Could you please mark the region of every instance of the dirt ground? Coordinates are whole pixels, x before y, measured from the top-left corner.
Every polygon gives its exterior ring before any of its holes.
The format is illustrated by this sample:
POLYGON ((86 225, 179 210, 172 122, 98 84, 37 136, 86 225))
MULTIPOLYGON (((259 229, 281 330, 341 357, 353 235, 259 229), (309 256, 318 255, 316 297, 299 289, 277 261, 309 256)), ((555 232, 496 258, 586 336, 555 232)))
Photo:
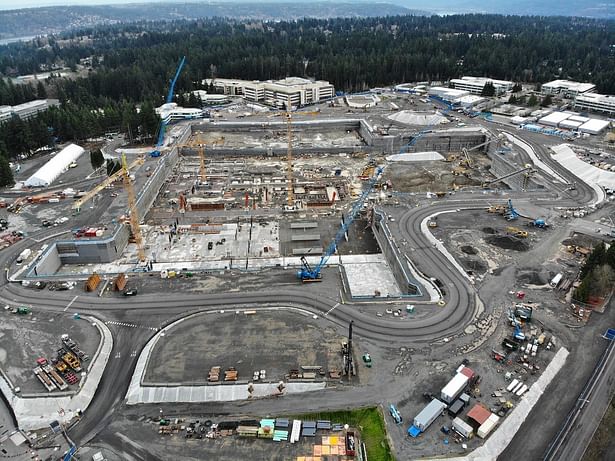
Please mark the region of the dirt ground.
POLYGON ((269 312, 260 311, 255 315, 238 314, 234 312, 209 314, 203 314, 179 324, 160 339, 152 353, 144 380, 149 383, 174 382, 206 383, 209 369, 214 366, 219 366, 224 370, 230 367, 237 368, 240 381, 251 381, 254 370, 266 369, 267 381, 279 381, 292 369, 298 369, 302 366, 322 366, 324 371, 341 368, 340 342, 344 338, 329 324, 319 325, 303 314, 282 310, 269 312))
MULTIPOLYGON (((36 365, 36 360, 40 357, 44 357, 50 360, 55 357, 55 352, 62 346, 61 335, 68 334, 83 352, 92 358, 101 339, 97 329, 91 323, 84 319, 73 320, 72 314, 53 314, 45 312, 34 312, 28 315, 16 315, 2 309, 0 313, 0 344, 0 364, 15 386, 21 387, 23 393, 36 392, 47 392, 32 372, 36 365)), ((87 361, 85 371, 92 361, 87 361)))

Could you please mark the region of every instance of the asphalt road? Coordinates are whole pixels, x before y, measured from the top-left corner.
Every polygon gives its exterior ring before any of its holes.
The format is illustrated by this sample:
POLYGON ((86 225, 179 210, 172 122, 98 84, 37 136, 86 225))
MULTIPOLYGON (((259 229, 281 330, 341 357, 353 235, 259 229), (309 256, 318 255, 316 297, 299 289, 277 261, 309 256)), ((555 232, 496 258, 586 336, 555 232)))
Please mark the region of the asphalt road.
MULTIPOLYGON (((104 320, 133 318, 134 322, 156 316, 168 322, 189 312, 212 310, 233 306, 252 307, 268 305, 296 306, 319 315, 329 311, 327 319, 345 328, 352 319, 355 323, 355 333, 362 338, 389 345, 427 342, 462 331, 470 320, 476 306, 476 290, 420 232, 420 222, 434 212, 466 207, 474 207, 494 202, 493 197, 474 196, 466 200, 461 196, 455 200, 438 202, 433 205, 409 209, 400 220, 401 234, 413 250, 412 257, 421 271, 439 279, 445 284, 446 304, 435 316, 407 324, 386 318, 377 318, 362 311, 358 305, 347 304, 337 305, 337 300, 319 292, 316 285, 312 291, 274 288, 261 292, 196 295, 159 294, 153 295, 146 294, 122 303, 116 300, 81 296, 73 303, 71 310, 93 314, 104 320)), ((106 371, 93 401, 82 420, 71 431, 71 436, 80 444, 87 442, 108 424, 116 407, 120 405, 125 394, 138 354, 153 332, 148 330, 126 329, 112 327, 115 342, 106 371)), ((75 295, 69 292, 56 292, 52 298, 45 292, 30 290, 3 280, 0 283, 0 300, 11 304, 18 303, 30 305, 35 309, 62 311, 75 295)), ((564 203, 577 204, 591 200, 593 195, 591 188, 578 184, 565 201, 546 197, 542 200, 545 205, 560 206, 564 203)), ((0 263, 7 267, 20 251, 32 243, 27 240, 15 245, 0 255, 0 263)), ((106 210, 100 203, 96 209, 85 212, 69 225, 73 227, 95 220, 106 210)), ((59 228, 42 230, 30 237, 37 240, 58 232, 59 228)), ((547 164, 551 159, 544 149, 536 148, 538 154, 547 164)), ((574 180, 568 172, 555 164, 550 165, 561 174, 574 180)), ((510 193, 512 197, 526 198, 527 194, 510 193)), ((525 132, 516 134, 529 142, 525 132)), ((373 304, 375 310, 383 307, 373 304)), ((352 395, 343 397, 352 401, 352 395)))

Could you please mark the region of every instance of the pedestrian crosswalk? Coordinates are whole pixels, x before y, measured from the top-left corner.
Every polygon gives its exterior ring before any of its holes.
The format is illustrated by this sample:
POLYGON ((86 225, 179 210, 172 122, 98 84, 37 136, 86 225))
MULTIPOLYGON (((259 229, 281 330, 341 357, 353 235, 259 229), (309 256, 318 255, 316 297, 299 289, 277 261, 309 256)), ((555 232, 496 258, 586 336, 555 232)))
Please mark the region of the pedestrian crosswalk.
POLYGON ((130 328, 141 328, 148 329, 153 331, 157 331, 160 329, 157 327, 152 327, 144 325, 138 325, 131 323, 120 322, 114 321, 106 321, 105 324, 108 325, 113 325, 130 328))

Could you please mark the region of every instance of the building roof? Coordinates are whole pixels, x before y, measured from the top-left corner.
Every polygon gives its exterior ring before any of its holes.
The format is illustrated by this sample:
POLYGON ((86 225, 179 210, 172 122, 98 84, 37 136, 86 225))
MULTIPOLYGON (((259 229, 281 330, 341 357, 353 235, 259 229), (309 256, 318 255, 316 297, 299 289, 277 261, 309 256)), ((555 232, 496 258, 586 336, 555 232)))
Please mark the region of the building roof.
POLYGON ((469 84, 471 85, 484 86, 487 82, 491 82, 495 86, 506 86, 514 84, 512 81, 508 81, 493 79, 484 77, 464 76, 460 79, 451 79, 451 82, 456 83, 469 84))
POLYGON ((570 113, 560 112, 554 112, 544 117, 539 120, 539 123, 543 124, 554 125, 556 126, 563 121, 570 117, 570 113))
POLYGON ((470 379, 475 375, 475 372, 470 368, 466 366, 462 366, 458 373, 460 373, 464 375, 470 379))
POLYGON ((591 119, 583 124, 578 128, 582 131, 593 134, 599 133, 610 126, 610 122, 606 120, 595 119, 591 119))
POLYGON ((481 425, 488 420, 492 413, 484 406, 478 402, 472 409, 468 412, 467 417, 475 421, 481 425))
POLYGON ((615 105, 615 96, 595 93, 587 93, 589 94, 584 94, 576 96, 576 101, 587 102, 591 103, 615 105))
POLYGON ((591 83, 584 83, 561 79, 559 79, 543 84, 542 87, 564 88, 571 91, 576 91, 582 93, 589 91, 595 88, 595 85, 591 83))
POLYGON ((53 157, 31 176, 26 180, 24 184, 31 187, 47 187, 73 162, 84 152, 83 148, 74 144, 70 144, 53 157))

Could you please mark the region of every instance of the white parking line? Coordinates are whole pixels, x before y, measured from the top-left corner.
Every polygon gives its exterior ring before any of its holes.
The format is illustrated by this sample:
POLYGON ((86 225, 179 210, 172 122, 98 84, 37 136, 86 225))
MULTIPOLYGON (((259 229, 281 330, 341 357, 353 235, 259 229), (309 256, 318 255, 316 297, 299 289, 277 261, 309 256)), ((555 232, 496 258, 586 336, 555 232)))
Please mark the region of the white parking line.
POLYGON ((68 309, 75 301, 78 297, 78 295, 76 295, 69 303, 65 308, 64 311, 65 313, 68 309))

